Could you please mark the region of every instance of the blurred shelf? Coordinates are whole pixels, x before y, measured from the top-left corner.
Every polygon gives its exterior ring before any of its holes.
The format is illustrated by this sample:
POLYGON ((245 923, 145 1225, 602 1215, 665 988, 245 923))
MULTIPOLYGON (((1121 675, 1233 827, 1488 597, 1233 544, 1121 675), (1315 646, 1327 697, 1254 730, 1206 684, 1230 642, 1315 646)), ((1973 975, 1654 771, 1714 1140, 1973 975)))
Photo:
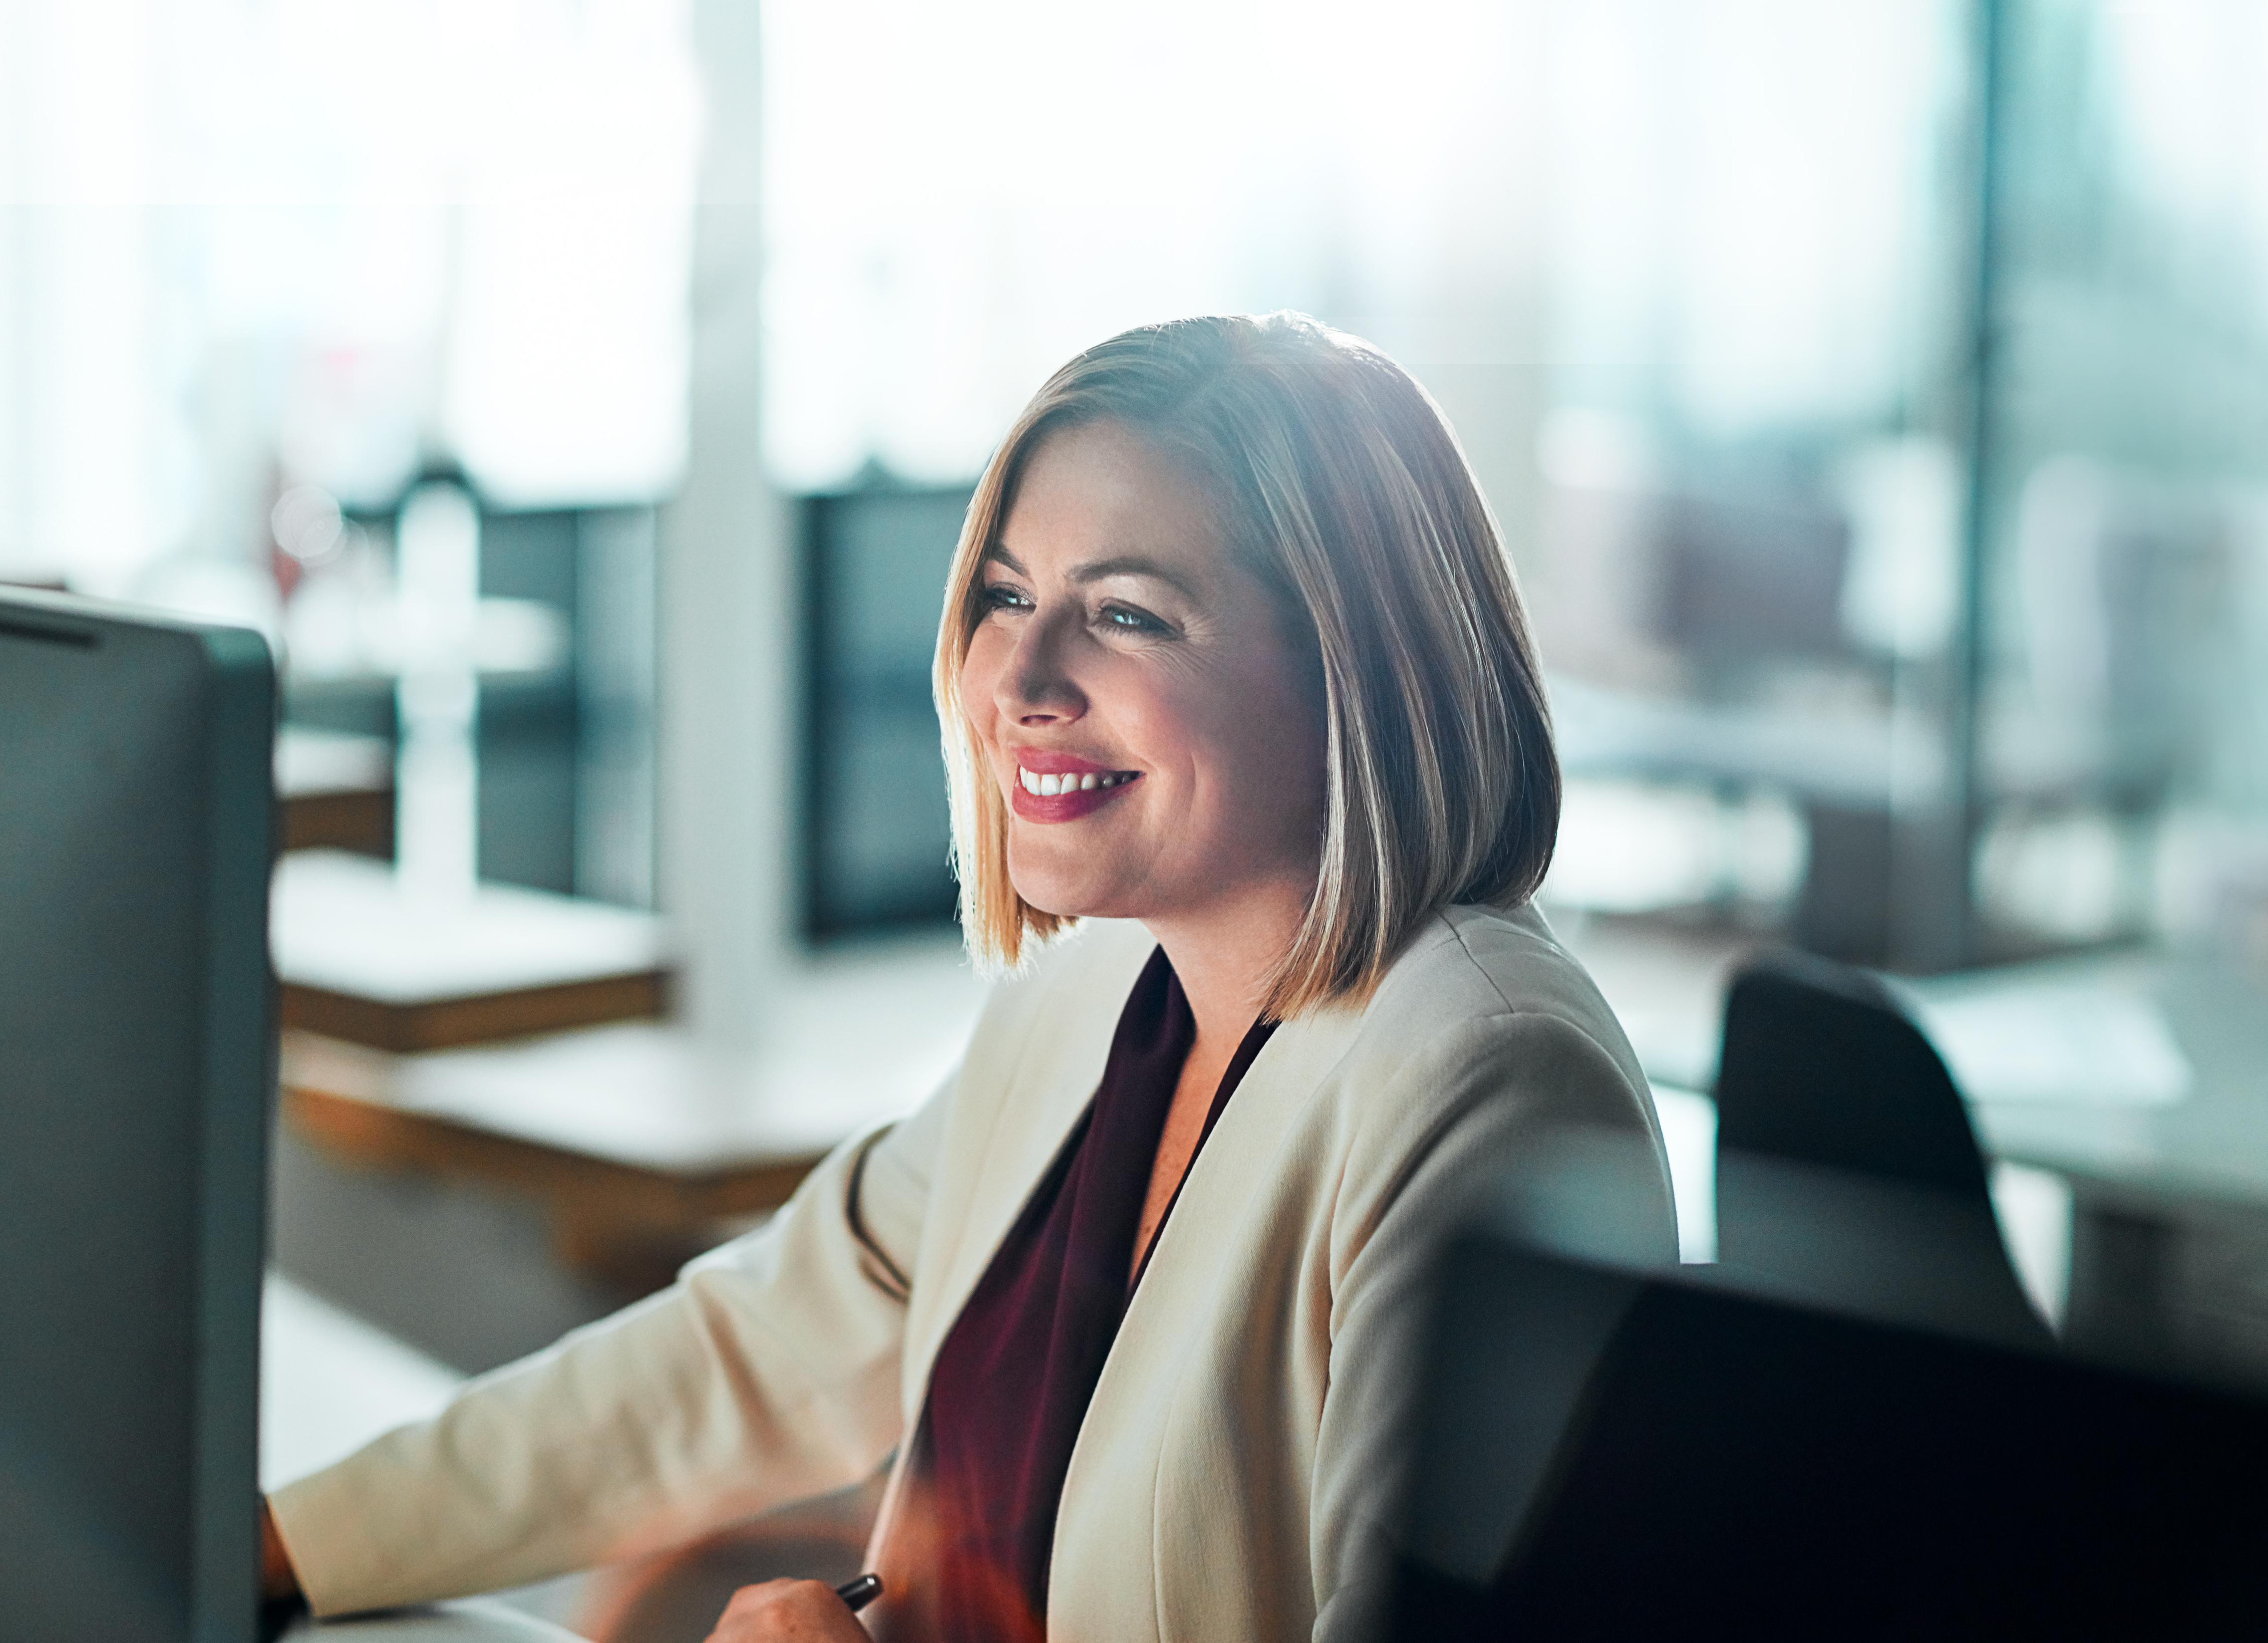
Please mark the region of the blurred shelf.
POLYGON ((669 977, 663 927, 652 915, 546 892, 486 884, 457 897, 422 894, 404 887, 387 864, 333 851, 302 851, 278 861, 271 905, 271 943, 280 983, 282 1023, 383 1050, 409 1053, 663 1014, 669 977))
POLYGON ((274 775, 279 807, 279 849, 332 848, 389 860, 394 854, 395 796, 393 746, 383 737, 286 724, 278 734, 274 775))

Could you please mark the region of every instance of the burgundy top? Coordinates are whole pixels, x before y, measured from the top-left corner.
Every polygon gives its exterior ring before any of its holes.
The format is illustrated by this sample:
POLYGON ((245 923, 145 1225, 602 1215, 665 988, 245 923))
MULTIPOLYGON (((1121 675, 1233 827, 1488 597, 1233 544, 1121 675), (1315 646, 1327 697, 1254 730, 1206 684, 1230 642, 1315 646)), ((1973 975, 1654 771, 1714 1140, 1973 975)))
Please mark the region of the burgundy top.
MULTIPOLYGON (((932 1516, 932 1603, 921 1603, 943 1643, 1006 1643, 1042 1637, 1054 1528, 1072 1448, 1132 1293, 1127 1278, 1159 1143, 1195 1031, 1194 1016, 1162 948, 1149 959, 1123 1009, 1098 1089, 944 1339, 932 1369, 917 1468, 932 1516)), ((1275 1024, 1263 1019, 1249 1030, 1223 1075, 1198 1141, 1199 1148, 1275 1024)))

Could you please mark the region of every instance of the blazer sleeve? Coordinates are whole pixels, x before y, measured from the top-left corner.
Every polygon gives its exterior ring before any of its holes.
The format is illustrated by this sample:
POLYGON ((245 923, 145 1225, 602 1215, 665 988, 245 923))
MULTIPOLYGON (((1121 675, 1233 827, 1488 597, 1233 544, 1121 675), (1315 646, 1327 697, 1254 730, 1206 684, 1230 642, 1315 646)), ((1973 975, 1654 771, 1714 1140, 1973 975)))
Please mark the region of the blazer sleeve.
POLYGON ((690 1263, 671 1288, 470 1383, 438 1418, 389 1433, 341 1463, 276 1491, 269 1505, 313 1610, 325 1616, 489 1591, 671 1545, 774 1506, 859 1482, 881 1465, 901 1438, 900 1367, 906 1297, 952 1082, 900 1124, 852 1137, 818 1167, 784 1207, 762 1227, 690 1263))
POLYGON ((1356 1146, 1333 1213, 1331 1333, 1327 1387, 1316 1441, 1309 1524, 1316 1594, 1315 1643, 1338 1643, 1380 1635, 1391 1542, 1407 1487, 1403 1463, 1418 1387, 1418 1350, 1432 1304, 1433 1259, 1482 1192, 1528 1191, 1547 1205, 1560 1197, 1566 1162, 1611 1162, 1609 1203, 1592 1196, 1576 1208, 1622 1251, 1674 1263, 1677 1253, 1668 1181, 1650 1119, 1651 1097, 1587 1032, 1564 1018, 1538 1011, 1469 1021, 1409 1060, 1369 1110, 1374 1119, 1356 1146))

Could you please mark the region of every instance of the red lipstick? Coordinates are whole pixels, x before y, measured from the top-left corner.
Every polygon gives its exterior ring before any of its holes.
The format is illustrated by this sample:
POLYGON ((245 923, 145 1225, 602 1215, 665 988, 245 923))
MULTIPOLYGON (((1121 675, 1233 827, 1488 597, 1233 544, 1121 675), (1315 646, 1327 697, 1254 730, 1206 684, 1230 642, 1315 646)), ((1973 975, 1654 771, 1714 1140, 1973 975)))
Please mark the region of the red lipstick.
POLYGON ((1042 824, 1072 821, 1088 816, 1116 798, 1139 780, 1139 773, 1113 767, 1060 752, 1028 748, 1009 750, 1018 766, 1012 777, 1010 795, 1012 811, 1021 818, 1042 824))

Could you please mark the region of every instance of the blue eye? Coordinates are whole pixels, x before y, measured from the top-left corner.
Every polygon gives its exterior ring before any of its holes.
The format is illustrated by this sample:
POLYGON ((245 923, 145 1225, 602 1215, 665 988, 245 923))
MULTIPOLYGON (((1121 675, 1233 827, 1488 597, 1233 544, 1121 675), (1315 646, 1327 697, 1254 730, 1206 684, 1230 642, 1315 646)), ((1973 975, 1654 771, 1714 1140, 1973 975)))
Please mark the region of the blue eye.
POLYGON ((981 605, 986 612, 1027 607, 1028 602, 1018 590, 1005 584, 994 584, 983 588, 980 597, 981 605))
POLYGON ((1144 633, 1161 633, 1168 631, 1165 624, 1146 613, 1126 606, 1114 605, 1103 607, 1099 618, 1104 625, 1116 627, 1123 631, 1144 633))

